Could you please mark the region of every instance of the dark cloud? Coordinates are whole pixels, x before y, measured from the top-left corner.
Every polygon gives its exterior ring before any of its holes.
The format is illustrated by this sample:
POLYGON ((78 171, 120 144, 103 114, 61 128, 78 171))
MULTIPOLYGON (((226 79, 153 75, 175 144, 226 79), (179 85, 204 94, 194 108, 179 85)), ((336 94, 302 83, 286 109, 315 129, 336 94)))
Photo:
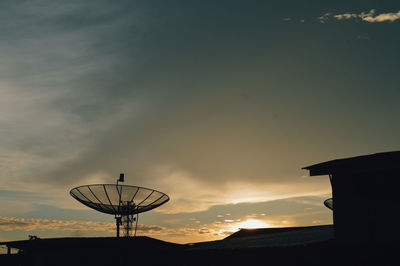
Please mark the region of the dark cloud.
MULTIPOLYGON (((396 73, 382 68, 394 69, 398 58, 396 33, 379 39, 380 30, 354 25, 343 30, 339 25, 321 25, 317 23, 287 23, 281 19, 288 16, 294 21, 301 17, 310 21, 320 14, 332 12, 340 15, 339 4, 315 4, 306 7, 300 3, 283 4, 278 1, 255 1, 252 5, 239 1, 190 3, 183 1, 145 3, 133 1, 67 1, 2 2, 0 28, 2 63, 0 70, 1 137, 8 140, 0 147, 1 156, 2 174, 6 187, 28 187, 34 190, 49 188, 61 189, 88 182, 111 182, 119 172, 125 171, 129 183, 154 187, 174 194, 179 202, 190 201, 195 204, 194 198, 186 199, 193 194, 208 201, 209 206, 219 203, 214 195, 226 196, 233 182, 244 181, 237 187, 254 185, 266 190, 265 194, 286 191, 294 194, 306 186, 296 186, 301 175, 301 167, 324 160, 390 149, 398 145, 397 104, 396 73), (345 41, 361 34, 382 42, 360 47, 345 41), (201 193, 189 191, 177 193, 175 187, 201 188, 201 193), (272 189, 278 183, 288 187, 278 190, 272 189)), ((310 179, 309 191, 329 191, 329 185, 321 179, 310 179)), ((398 30, 393 22, 386 31, 393 34, 398 30)))

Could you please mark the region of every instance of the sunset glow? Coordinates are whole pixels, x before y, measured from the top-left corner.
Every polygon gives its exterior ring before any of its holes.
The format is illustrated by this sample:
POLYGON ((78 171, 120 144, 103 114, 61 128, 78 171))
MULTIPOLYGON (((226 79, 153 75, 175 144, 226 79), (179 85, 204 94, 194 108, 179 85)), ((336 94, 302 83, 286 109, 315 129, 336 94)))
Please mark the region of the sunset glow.
MULTIPOLYGON (((159 1, 39 1, 2 1, 0 21, 1 38, 0 49, 0 149, 0 242, 27 239, 30 234, 42 238, 83 237, 115 237, 117 228, 114 215, 96 211, 69 195, 72 188, 97 184, 116 184, 121 172, 125 174, 123 185, 146 188, 168 194, 169 202, 139 214, 137 234, 182 244, 223 239, 242 229, 295 227, 329 225, 333 223, 333 213, 323 202, 332 197, 332 185, 328 176, 312 176, 303 167, 330 160, 399 149, 400 115, 398 80, 400 13, 399 1, 389 0, 383 4, 361 1, 350 3, 331 1, 314 1, 306 6, 298 1, 177 1, 170 5, 159 1)), ((148 198, 136 190, 121 201, 130 201, 137 206, 159 202, 154 192, 148 198)), ((104 207, 111 200, 108 192, 97 199, 96 192, 86 189, 87 197, 104 207)))
POLYGON ((256 219, 249 219, 239 223, 238 226, 239 229, 247 229, 264 228, 269 227, 269 224, 263 221, 256 219))

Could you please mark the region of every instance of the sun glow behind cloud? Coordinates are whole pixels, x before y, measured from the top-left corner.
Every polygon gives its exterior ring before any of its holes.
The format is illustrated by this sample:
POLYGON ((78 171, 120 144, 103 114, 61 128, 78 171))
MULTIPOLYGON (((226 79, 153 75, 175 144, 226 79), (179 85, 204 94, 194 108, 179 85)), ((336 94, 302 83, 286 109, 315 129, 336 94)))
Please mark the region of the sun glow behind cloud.
POLYGON ((238 225, 240 229, 250 229, 261 228, 265 228, 270 226, 269 224, 261 220, 255 219, 248 219, 242 222, 239 222, 238 225))
MULTIPOLYGON (((314 224, 331 224, 331 211, 325 208, 322 202, 325 197, 311 197, 290 199, 261 203, 234 204, 215 207, 210 210, 201 212, 169 214, 152 212, 141 217, 137 235, 144 235, 167 241, 179 243, 189 243, 218 240, 222 239, 242 229, 266 228, 279 227, 302 226, 314 224), (292 210, 281 209, 289 204, 292 206, 292 210)), ((0 231, 3 231, 5 237, 11 240, 25 238, 28 233, 41 237, 54 236, 62 237, 77 236, 85 237, 96 236, 115 236, 115 225, 112 218, 107 216, 103 222, 90 221, 90 216, 82 217, 83 212, 79 210, 65 210, 65 217, 73 216, 75 220, 27 218, 0 217, 0 231)), ((46 210, 57 211, 54 207, 46 210)), ((44 211, 37 209, 40 213, 44 211)))
POLYGON ((261 218, 244 218, 246 219, 227 220, 223 221, 225 222, 220 224, 215 224, 209 227, 211 228, 215 231, 216 231, 219 236, 226 237, 226 236, 238 231, 242 229, 256 229, 260 228, 279 227, 285 227, 290 225, 282 223, 280 222, 282 221, 268 221, 261 218))
POLYGON ((204 211, 216 205, 250 203, 268 201, 293 197, 308 195, 318 195, 330 193, 329 181, 325 179, 313 179, 294 177, 296 181, 295 185, 290 183, 257 183, 241 180, 236 180, 222 183, 217 186, 210 186, 210 182, 204 182, 201 177, 184 170, 165 166, 163 167, 155 167, 150 175, 152 177, 151 181, 158 185, 159 189, 171 196, 170 202, 156 210, 165 213, 171 213, 204 211))

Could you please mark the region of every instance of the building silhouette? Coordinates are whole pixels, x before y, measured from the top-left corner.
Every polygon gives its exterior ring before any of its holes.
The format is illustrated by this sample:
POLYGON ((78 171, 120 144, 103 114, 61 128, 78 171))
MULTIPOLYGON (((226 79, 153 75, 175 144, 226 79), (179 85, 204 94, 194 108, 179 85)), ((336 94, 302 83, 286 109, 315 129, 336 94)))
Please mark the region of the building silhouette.
POLYGON ((400 151, 395 151, 334 160, 321 163, 305 167, 303 169, 309 170, 310 176, 329 175, 332 187, 334 233, 337 240, 343 242, 356 243, 390 244, 398 241, 400 231, 397 223, 398 197, 399 186, 397 184, 400 177, 400 151))

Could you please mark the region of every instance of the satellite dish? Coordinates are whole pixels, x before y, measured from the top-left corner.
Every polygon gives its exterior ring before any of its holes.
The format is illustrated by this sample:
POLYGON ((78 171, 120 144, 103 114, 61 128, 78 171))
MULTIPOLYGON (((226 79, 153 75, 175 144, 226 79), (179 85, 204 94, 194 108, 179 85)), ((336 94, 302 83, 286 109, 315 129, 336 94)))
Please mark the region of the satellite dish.
POLYGON ((122 225, 126 236, 131 236, 133 224, 135 223, 134 230, 134 235, 136 235, 137 226, 139 213, 145 212, 156 208, 169 201, 169 197, 165 194, 159 191, 147 188, 127 185, 118 185, 118 181, 122 181, 120 177, 116 184, 96 184, 80 186, 72 189, 69 194, 83 204, 91 208, 101 212, 114 215, 116 220, 117 232, 117 237, 119 237, 120 225, 122 225))
POLYGON ((333 198, 328 198, 330 199, 327 199, 324 201, 324 205, 328 208, 332 210, 333 210, 333 198))

